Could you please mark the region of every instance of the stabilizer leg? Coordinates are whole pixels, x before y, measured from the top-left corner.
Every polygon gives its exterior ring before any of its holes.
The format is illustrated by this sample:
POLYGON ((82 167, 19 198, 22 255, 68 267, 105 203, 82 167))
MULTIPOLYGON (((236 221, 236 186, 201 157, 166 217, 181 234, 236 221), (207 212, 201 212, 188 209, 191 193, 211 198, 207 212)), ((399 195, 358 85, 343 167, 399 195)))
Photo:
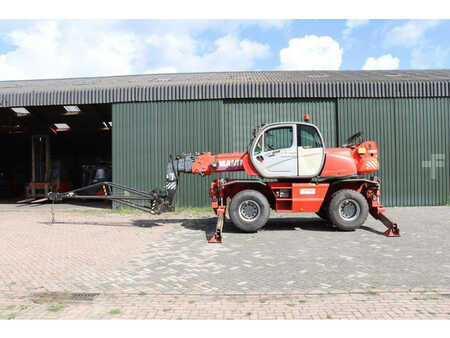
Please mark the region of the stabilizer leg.
POLYGON ((385 236, 390 237, 400 237, 400 230, 397 224, 398 223, 393 222, 382 213, 378 215, 378 219, 387 227, 387 230, 384 232, 385 236))
POLYGON ((216 227, 216 231, 208 241, 208 243, 223 243, 223 239, 222 232, 224 220, 224 214, 225 210, 218 209, 217 212, 218 214, 218 218, 216 227))
POLYGON ((383 234, 387 237, 400 237, 400 230, 397 224, 384 215, 384 213, 379 213, 371 212, 372 216, 376 219, 382 222, 387 228, 387 230, 383 234))

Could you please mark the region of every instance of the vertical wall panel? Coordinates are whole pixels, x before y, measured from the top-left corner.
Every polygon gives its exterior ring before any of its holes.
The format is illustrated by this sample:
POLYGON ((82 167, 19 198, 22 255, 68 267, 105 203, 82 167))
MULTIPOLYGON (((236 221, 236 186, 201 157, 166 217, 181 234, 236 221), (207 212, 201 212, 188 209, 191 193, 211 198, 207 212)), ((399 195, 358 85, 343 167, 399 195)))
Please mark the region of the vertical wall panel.
POLYGON ((450 192, 449 181, 449 132, 450 98, 399 98, 397 99, 339 99, 338 104, 338 125, 339 143, 344 143, 346 138, 357 131, 362 129, 368 139, 376 141, 379 147, 381 169, 375 174, 382 178, 382 201, 385 205, 392 206, 445 205, 448 201, 450 192))
POLYGON ((445 205, 449 199, 450 189, 449 147, 450 129, 450 98, 424 98, 420 99, 406 98, 395 100, 396 128, 398 161, 397 190, 397 197, 399 205, 445 205))
POLYGON ((279 100, 234 100, 224 101, 224 119, 225 141, 225 151, 246 151, 248 144, 252 138, 252 132, 255 127, 260 125, 274 122, 293 121, 303 121, 304 113, 309 113, 311 118, 311 122, 317 125, 322 131, 327 147, 335 146, 337 141, 336 130, 336 106, 334 100, 309 100, 295 99, 279 100))
POLYGON ((363 131, 365 140, 372 140, 377 142, 380 155, 380 170, 374 174, 382 179, 382 183, 381 187, 382 195, 381 202, 388 206, 398 205, 398 200, 396 196, 396 169, 397 155, 395 141, 395 122, 394 109, 395 107, 393 99, 340 99, 338 102, 338 126, 339 144, 344 144, 349 137, 359 131, 363 131))
MULTIPOLYGON (((220 153, 220 116, 222 101, 176 101, 172 102, 161 102, 118 104, 113 105, 112 113, 113 117, 113 182, 146 191, 156 188, 164 188, 166 169, 169 154, 179 154, 185 152, 203 152, 210 151, 214 153, 220 153)), ((192 175, 181 175, 177 199, 177 206, 206 206, 209 202, 208 190, 210 182, 215 176, 203 177, 192 175)))

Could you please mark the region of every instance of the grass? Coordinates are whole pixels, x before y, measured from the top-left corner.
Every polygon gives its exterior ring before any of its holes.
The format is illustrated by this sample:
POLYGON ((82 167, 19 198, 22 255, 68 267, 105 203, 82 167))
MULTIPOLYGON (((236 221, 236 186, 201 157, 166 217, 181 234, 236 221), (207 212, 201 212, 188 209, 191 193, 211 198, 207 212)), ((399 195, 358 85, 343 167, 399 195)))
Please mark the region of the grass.
POLYGON ((15 308, 15 305, 8 305, 6 308, 6 310, 11 310, 15 308))
POLYGON ((247 316, 251 316, 252 314, 252 312, 247 312, 246 314, 247 316))
POLYGON ((440 300, 440 298, 438 297, 413 297, 413 300, 440 300))
POLYGON ((48 309, 48 311, 54 312, 58 312, 66 307, 65 306, 65 305, 58 303, 59 304, 54 304, 49 306, 48 309))
POLYGON ((165 308, 164 307, 163 312, 168 312, 172 309, 168 308, 165 308))
POLYGON ((288 303, 287 306, 292 307, 293 307, 297 304, 289 303, 288 303))
POLYGON ((261 303, 266 303, 267 302, 267 298, 260 298, 259 301, 261 303))
POLYGON ((70 294, 64 293, 65 294, 46 295, 42 295, 38 298, 32 301, 38 304, 50 303, 55 302, 61 302, 69 298, 70 296, 70 294))
MULTIPOLYGON (((104 213, 111 214, 136 215, 142 215, 147 213, 136 209, 128 208, 104 209, 98 209, 67 209, 57 210, 57 212, 75 213, 86 214, 104 213)), ((179 207, 173 212, 171 212, 172 215, 185 214, 205 214, 205 213, 209 214, 214 215, 213 211, 212 211, 211 207, 179 207)))
POLYGON ((140 291, 138 294, 138 295, 143 296, 147 295, 147 293, 143 291, 140 291))
POLYGON ((188 301, 189 304, 193 304, 196 302, 193 300, 188 301))
POLYGON ((14 320, 16 318, 17 314, 15 313, 11 313, 7 315, 6 319, 9 320, 14 320))
POLYGON ((51 299, 47 297, 41 296, 37 299, 33 301, 38 304, 40 304, 47 303, 51 301, 51 299))
POLYGON ((333 318, 332 315, 328 314, 327 315, 327 319, 332 319, 333 318))
POLYGON ((193 213, 197 214, 202 213, 200 214, 208 213, 212 215, 214 214, 211 207, 179 207, 178 209, 177 207, 174 213, 174 214, 183 213, 193 213))
POLYGON ((69 213, 90 214, 135 214, 137 215, 144 214, 144 212, 136 209, 129 208, 107 209, 103 209, 99 208, 97 209, 91 208, 93 209, 68 209, 56 210, 56 212, 69 213))
POLYGON ((366 294, 374 296, 379 294, 378 293, 374 291, 370 290, 369 291, 368 290, 366 294))
POLYGON ((301 299, 300 298, 299 303, 306 303, 306 300, 301 299))
POLYGON ((109 311, 109 314, 113 315, 120 314, 120 309, 116 308, 112 309, 109 311))

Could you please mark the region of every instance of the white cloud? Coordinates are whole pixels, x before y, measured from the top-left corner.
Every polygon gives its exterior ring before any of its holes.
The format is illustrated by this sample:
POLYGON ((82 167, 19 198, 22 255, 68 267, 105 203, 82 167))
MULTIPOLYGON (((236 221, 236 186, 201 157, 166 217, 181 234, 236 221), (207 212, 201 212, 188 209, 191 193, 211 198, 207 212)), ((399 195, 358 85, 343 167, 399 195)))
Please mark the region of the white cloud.
POLYGON ((450 58, 450 48, 443 48, 440 46, 421 46, 413 49, 411 57, 411 67, 417 69, 443 68, 448 67, 448 61, 450 58))
POLYGON ((362 68, 364 70, 387 70, 398 69, 400 61, 398 57, 394 57, 390 54, 386 54, 378 58, 371 57, 367 58, 362 68))
POLYGON ((289 41, 289 46, 280 50, 280 69, 287 70, 338 70, 342 62, 343 49, 339 47, 339 43, 328 36, 323 36, 307 35, 302 38, 294 38, 289 41))
POLYGON ((239 37, 239 32, 221 36, 213 41, 197 37, 207 31, 196 26, 191 30, 182 31, 178 25, 174 25, 171 32, 169 26, 163 33, 156 23, 153 28, 140 33, 135 33, 115 22, 81 21, 58 22, 54 21, 41 21, 21 29, 6 33, 7 43, 16 48, 0 55, 0 80, 96 76, 121 75, 140 73, 160 73, 239 70, 251 70, 257 61, 270 55, 269 45, 239 37))
POLYGON ((365 19, 351 19, 346 21, 346 28, 343 30, 343 34, 344 38, 348 38, 353 30, 358 27, 363 26, 369 23, 369 20, 365 19))
POLYGON ((178 71, 183 72, 216 71, 239 70, 250 70, 255 64, 256 60, 265 58, 270 55, 270 49, 269 45, 256 42, 245 39, 241 40, 237 37, 233 35, 226 35, 217 39, 211 44, 206 43, 205 41, 197 40, 188 35, 175 35, 170 33, 165 35, 154 35, 150 36, 146 39, 150 52, 149 54, 154 56, 154 60, 157 64, 157 68, 165 68, 170 67, 178 71))
POLYGON ((39 22, 27 29, 12 31, 7 35, 9 42, 17 48, 0 56, 0 79, 26 79, 89 76, 112 74, 120 75, 132 72, 133 59, 139 48, 136 38, 133 34, 113 31, 110 24, 86 24, 79 25, 75 22, 63 25, 57 22, 51 21, 49 22, 39 22))
POLYGON ((415 20, 406 22, 402 25, 394 27, 387 33, 386 38, 384 42, 387 47, 393 46, 397 46, 412 47, 423 43, 423 41, 426 31, 437 26, 441 22, 434 20, 415 20))

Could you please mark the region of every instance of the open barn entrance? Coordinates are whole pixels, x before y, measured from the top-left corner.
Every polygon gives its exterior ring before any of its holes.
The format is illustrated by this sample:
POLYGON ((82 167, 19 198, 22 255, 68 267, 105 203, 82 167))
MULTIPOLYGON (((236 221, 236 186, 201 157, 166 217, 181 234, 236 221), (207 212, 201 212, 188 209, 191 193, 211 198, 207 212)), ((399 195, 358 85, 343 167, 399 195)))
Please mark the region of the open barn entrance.
POLYGON ((110 104, 95 104, 93 105, 47 106, 37 106, 6 108, 0 108, 0 141, 2 145, 2 161, 0 161, 0 198, 3 202, 7 201, 14 202, 21 200, 34 200, 44 197, 49 190, 62 192, 89 184, 96 180, 110 180, 112 175, 111 164, 112 148, 111 144, 112 128, 110 104))

